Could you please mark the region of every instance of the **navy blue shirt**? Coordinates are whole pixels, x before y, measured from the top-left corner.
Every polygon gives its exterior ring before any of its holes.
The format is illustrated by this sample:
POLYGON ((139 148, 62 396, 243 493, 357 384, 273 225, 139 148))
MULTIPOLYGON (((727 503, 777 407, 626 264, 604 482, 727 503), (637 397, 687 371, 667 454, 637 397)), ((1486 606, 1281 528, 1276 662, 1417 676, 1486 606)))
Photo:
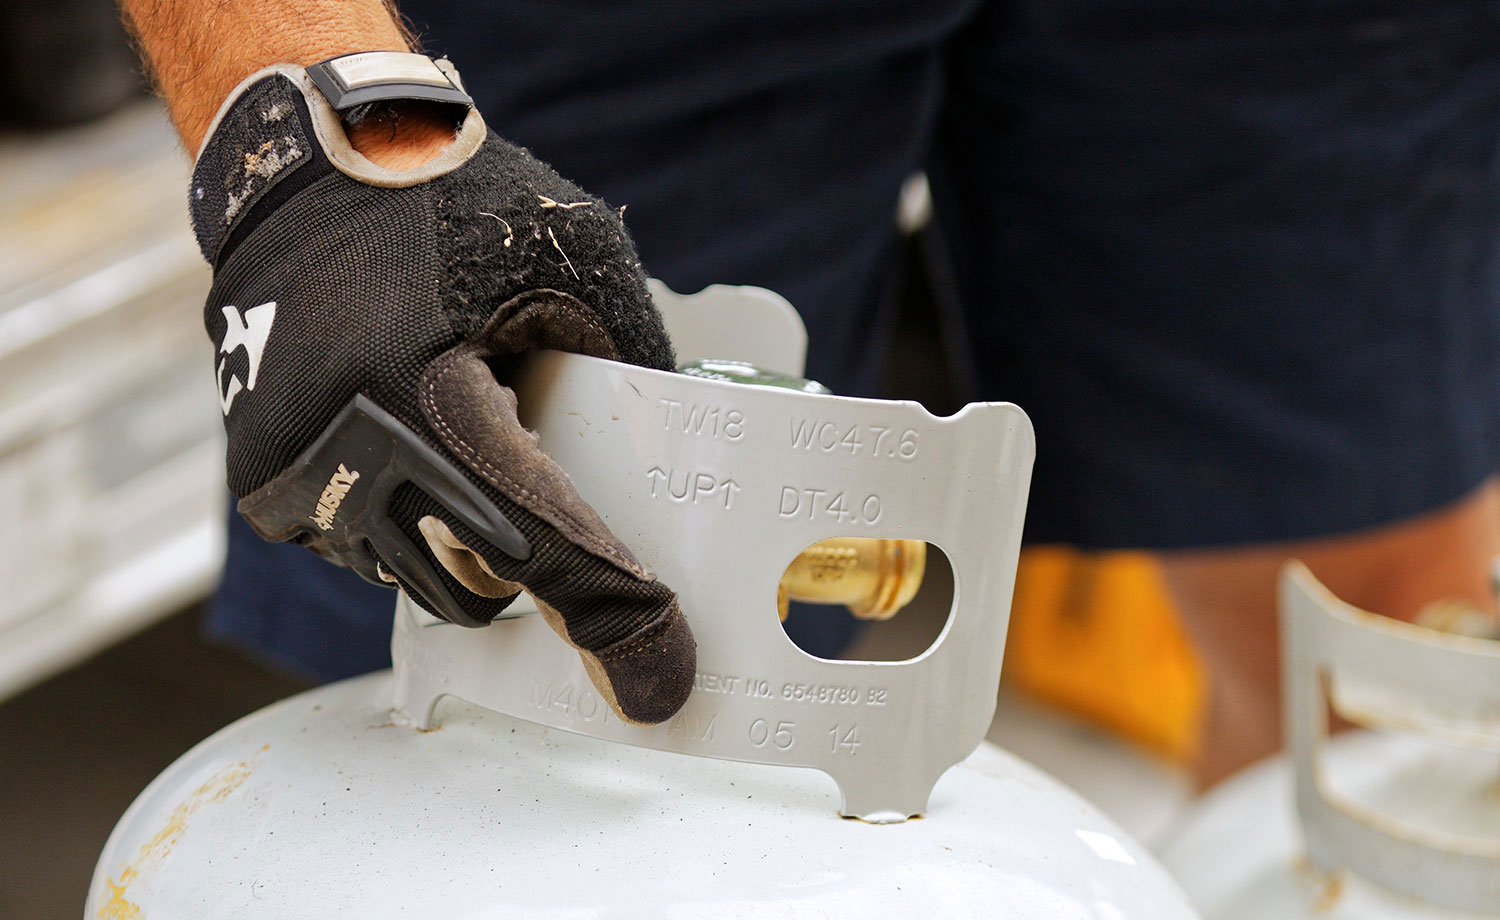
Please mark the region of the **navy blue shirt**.
MULTIPOLYGON (((786 295, 810 329, 809 374, 844 394, 870 394, 888 327, 896 192, 905 176, 924 167, 931 176, 943 259, 933 270, 955 281, 978 398, 1014 400, 1032 416, 1039 441, 1026 539, 1098 547, 1175 548, 1306 538, 1378 526, 1453 502, 1495 470, 1500 434, 1500 6, 1467 2, 1074 0, 669 3, 544 0, 457 3, 403 2, 429 51, 450 54, 491 126, 625 212, 648 271, 682 292, 716 282, 760 284, 786 295)), ((328 676, 366 667, 387 638, 391 595, 346 578, 348 594, 316 585, 342 574, 296 548, 256 546, 237 528, 215 622, 221 632, 328 676)))

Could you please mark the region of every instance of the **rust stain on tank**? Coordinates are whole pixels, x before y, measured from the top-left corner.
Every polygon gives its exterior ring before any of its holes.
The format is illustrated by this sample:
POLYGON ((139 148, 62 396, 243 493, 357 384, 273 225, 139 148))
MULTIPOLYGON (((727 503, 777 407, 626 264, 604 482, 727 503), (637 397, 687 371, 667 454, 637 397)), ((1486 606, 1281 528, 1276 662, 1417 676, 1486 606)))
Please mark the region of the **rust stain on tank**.
POLYGON ((106 896, 97 913, 98 920, 141 920, 141 908, 127 897, 131 885, 145 872, 158 866, 172 850, 186 832, 188 821, 203 806, 221 802, 241 786, 253 772, 260 754, 269 748, 266 744, 248 760, 224 767, 191 793, 175 808, 160 830, 141 846, 136 858, 125 866, 118 876, 105 879, 106 896))
POLYGON ((1345 894, 1345 881, 1339 872, 1330 872, 1315 865, 1304 853, 1295 859, 1292 866, 1293 872, 1302 878, 1308 886, 1312 900, 1311 907, 1315 913, 1328 913, 1337 907, 1345 894))

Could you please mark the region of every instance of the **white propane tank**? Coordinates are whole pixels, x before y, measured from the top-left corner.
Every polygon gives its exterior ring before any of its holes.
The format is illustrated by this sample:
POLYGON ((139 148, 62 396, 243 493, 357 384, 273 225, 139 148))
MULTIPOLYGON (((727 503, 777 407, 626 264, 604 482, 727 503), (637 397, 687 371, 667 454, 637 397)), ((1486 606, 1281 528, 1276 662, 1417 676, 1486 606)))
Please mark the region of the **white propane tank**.
POLYGON ((327 918, 681 918, 734 917, 1172 920, 1197 916, 1151 857, 1088 804, 1034 768, 988 743, 941 779, 923 819, 883 827, 838 818, 833 785, 817 772, 688 757, 581 737, 457 702, 440 705, 437 730, 422 735, 391 722, 391 676, 385 672, 306 692, 241 720, 194 748, 153 782, 125 814, 101 856, 84 913, 87 918, 327 918))
POLYGON ((1300 564, 1290 564, 1282 575, 1281 608, 1288 753, 1251 767, 1188 809, 1158 851, 1207 920, 1472 920, 1500 917, 1500 716, 1500 642, 1449 634, 1372 615, 1338 601, 1300 564), (1370 728, 1328 737, 1329 709, 1370 728))
MULTIPOLYGON (((242 719, 192 749, 149 786, 121 819, 99 859, 86 908, 87 918, 482 917, 1011 917, 1032 920, 1187 920, 1196 916, 1178 887, 1144 850, 1081 798, 983 739, 993 715, 1033 451, 1030 422, 1011 404, 977 404, 950 418, 935 418, 916 404, 853 399, 640 369, 578 356, 549 354, 532 361, 516 384, 525 420, 608 524, 678 594, 698 640, 698 680, 683 710, 662 726, 625 725, 593 689, 576 654, 525 610, 474 631, 435 620, 403 598, 396 607, 392 671, 309 691, 242 719), (776 610, 779 577, 805 547, 841 535, 922 539, 944 550, 956 579, 950 618, 931 648, 903 662, 830 661, 805 654, 784 633, 776 610)), ((785 374, 801 374, 805 335, 793 310, 767 291, 716 286, 687 299, 655 290, 681 357, 737 358, 785 374)))

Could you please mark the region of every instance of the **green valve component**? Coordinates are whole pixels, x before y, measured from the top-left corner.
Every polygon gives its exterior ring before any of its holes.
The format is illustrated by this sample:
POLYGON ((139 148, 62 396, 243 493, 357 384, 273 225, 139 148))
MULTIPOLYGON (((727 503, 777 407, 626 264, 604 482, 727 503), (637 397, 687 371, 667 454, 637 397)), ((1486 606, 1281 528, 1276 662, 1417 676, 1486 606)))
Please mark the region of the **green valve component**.
POLYGON ((678 367, 678 372, 689 376, 791 390, 822 395, 832 395, 832 391, 821 383, 801 377, 767 370, 745 362, 714 359, 704 359, 686 363, 678 367))
MULTIPOLYGON (((919 540, 843 537, 824 540, 803 550, 783 574, 777 593, 778 611, 783 622, 788 617, 790 601, 820 604, 842 604, 861 619, 888 619, 913 599, 925 573, 926 543, 919 540)), ((746 362, 706 359, 681 364, 678 371, 689 376, 831 396, 833 392, 820 382, 767 370, 746 362)))

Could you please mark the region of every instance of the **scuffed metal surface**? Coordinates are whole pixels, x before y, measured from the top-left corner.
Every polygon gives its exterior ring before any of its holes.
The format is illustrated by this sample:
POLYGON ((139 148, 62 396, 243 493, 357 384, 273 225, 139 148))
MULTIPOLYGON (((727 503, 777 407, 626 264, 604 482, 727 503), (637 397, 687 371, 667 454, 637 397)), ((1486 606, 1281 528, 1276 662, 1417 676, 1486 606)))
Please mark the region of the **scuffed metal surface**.
POLYGON ((157 831, 141 844, 135 857, 118 872, 104 879, 103 900, 95 914, 98 920, 146 920, 140 906, 130 899, 131 888, 144 876, 159 870, 186 833, 193 816, 203 808, 221 803, 244 784, 254 771, 261 752, 270 748, 268 743, 251 758, 225 767, 191 792, 173 809, 157 831))

